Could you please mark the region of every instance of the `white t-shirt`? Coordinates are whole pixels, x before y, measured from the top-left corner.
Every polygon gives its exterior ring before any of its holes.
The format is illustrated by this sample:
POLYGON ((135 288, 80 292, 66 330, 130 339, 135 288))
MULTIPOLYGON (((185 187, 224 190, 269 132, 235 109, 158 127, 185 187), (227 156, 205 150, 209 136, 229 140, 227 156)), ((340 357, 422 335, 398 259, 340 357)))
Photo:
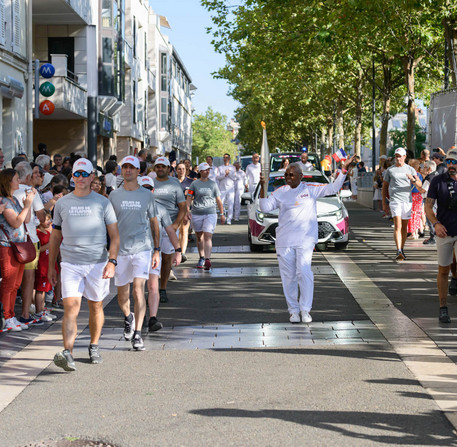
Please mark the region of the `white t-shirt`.
POLYGON ((115 176, 111 173, 109 173, 105 175, 105 183, 107 188, 110 187, 114 190, 117 187, 116 182, 116 176, 115 176))
MULTIPOLYGON (((28 232, 33 243, 40 241, 37 235, 36 228, 39 224, 39 220, 36 216, 36 212, 44 209, 44 205, 38 192, 37 192, 32 203, 31 212, 31 217, 29 223, 25 224, 28 232)), ((29 185, 20 184, 19 189, 15 191, 13 195, 17 198, 21 206, 23 206, 23 200, 25 197, 25 191, 31 188, 29 185)))
POLYGON ((245 172, 240 169, 241 170, 239 170, 235 172, 236 178, 235 183, 235 187, 237 190, 241 190, 244 191, 246 183, 246 176, 245 172))
POLYGON ((300 160, 299 162, 297 162, 301 168, 303 172, 310 171, 314 170, 313 164, 308 161, 306 163, 302 163, 300 160))
POLYGON ((261 168, 261 164, 259 163, 256 164, 252 163, 246 167, 246 174, 249 188, 249 192, 253 192, 255 189, 260 179, 261 168))
POLYGON ((220 191, 234 190, 236 176, 235 174, 236 170, 234 166, 229 164, 230 165, 222 165, 217 168, 217 178, 220 191), (226 175, 227 170, 230 172, 226 175))
POLYGON ((261 211, 267 213, 279 208, 278 225, 276 232, 276 247, 287 248, 285 247, 302 248, 309 246, 310 239, 315 245, 318 241, 317 207, 316 202, 319 197, 335 194, 341 189, 346 176, 341 173, 334 182, 329 184, 311 183, 302 182, 298 187, 293 189, 287 185, 281 187, 276 190, 267 198, 261 198, 259 202, 261 211))

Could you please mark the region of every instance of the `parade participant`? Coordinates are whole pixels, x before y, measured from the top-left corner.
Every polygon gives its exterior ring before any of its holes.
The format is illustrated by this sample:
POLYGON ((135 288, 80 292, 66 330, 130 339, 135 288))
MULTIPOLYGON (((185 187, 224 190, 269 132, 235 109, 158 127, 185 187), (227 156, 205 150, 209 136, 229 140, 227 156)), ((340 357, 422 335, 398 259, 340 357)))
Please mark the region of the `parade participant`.
POLYGON ((425 204, 425 212, 435 231, 438 263, 437 286, 440 306, 439 321, 442 323, 450 323, 451 321, 448 311, 447 303, 448 285, 448 280, 449 274, 453 260, 453 256, 457 251, 457 150, 453 149, 448 151, 445 161, 447 168, 447 172, 436 176, 431 180, 425 204), (435 215, 434 209, 435 202, 437 207, 435 215))
POLYGON ((206 162, 209 164, 210 168, 210 172, 209 179, 210 179, 217 183, 217 168, 213 166, 213 157, 211 156, 207 156, 206 158, 206 162))
POLYGON ((289 158, 283 158, 281 162, 280 167, 278 170, 280 172, 285 172, 290 163, 289 158))
POLYGON ((236 170, 235 175, 236 175, 235 186, 234 209, 234 221, 238 223, 240 219, 241 203, 241 197, 243 193, 247 190, 247 177, 245 173, 241 168, 241 165, 238 161, 233 164, 236 170))
POLYGON ((342 169, 333 183, 326 184, 301 182, 304 174, 299 163, 292 163, 287 169, 285 174, 286 184, 270 194, 267 199, 266 181, 261 174, 260 180, 261 188, 259 205, 262 212, 269 213, 275 209, 279 209, 278 224, 276 231, 276 250, 284 293, 288 307, 291 323, 299 323, 301 314, 301 322, 308 323, 312 321, 310 313, 313 301, 314 280, 311 265, 313 250, 318 241, 318 229, 316 205, 317 199, 324 196, 336 194, 341 188, 345 179, 347 171, 354 157, 350 157, 344 164, 342 169), (300 297, 297 296, 300 289, 300 297))
POLYGON ((311 162, 308 161, 308 154, 306 151, 301 153, 300 162, 297 162, 300 167, 302 170, 304 172, 313 170, 314 168, 311 162))
MULTIPOLYGON (((186 204, 184 195, 179 182, 176 178, 169 177, 169 173, 170 161, 165 157, 158 157, 155 162, 154 168, 157 176, 154 182, 155 189, 154 194, 155 201, 159 203, 165 207, 172 221, 175 232, 177 231, 186 213, 186 204)), ((174 249, 172 242, 170 240, 166 231, 162 230, 160 250, 161 248, 162 259, 160 281, 160 302, 164 303, 169 301, 166 290, 172 265, 174 249)))
POLYGON ((124 338, 131 341, 134 350, 144 350, 144 345, 141 335, 141 331, 146 311, 146 304, 144 292, 145 283, 149 276, 149 267, 156 268, 160 262, 160 256, 157 250, 152 251, 153 247, 159 247, 160 237, 153 196, 138 184, 138 175, 140 171, 140 163, 137 157, 129 155, 120 162, 122 176, 124 180, 122 188, 114 190, 109 197, 117 217, 120 240, 120 244, 115 275, 115 282, 118 292, 118 304, 124 315, 124 338), (130 286, 133 282, 134 314, 130 310, 130 286))
MULTIPOLYGON (((149 332, 154 332, 159 330, 164 327, 157 317, 160 299, 159 290, 160 262, 161 262, 159 257, 159 263, 153 269, 152 265, 149 270, 148 287, 148 303, 150 315, 148 323, 148 328, 149 332)), ((178 266, 181 261, 181 247, 180 249, 178 238, 174 229, 169 215, 166 209, 160 203, 155 202, 156 213, 159 229, 159 236, 164 231, 166 232, 171 243, 174 248, 174 252, 172 261, 172 265, 178 266)), ((151 178, 147 176, 139 178, 139 184, 145 189, 154 193, 154 184, 151 178)), ((157 246, 154 250, 158 254, 157 246)))
MULTIPOLYGON (((187 250, 190 222, 185 218, 184 218, 179 228, 179 240, 180 246, 182 250, 182 263, 187 262, 186 250, 187 250)), ((185 197, 189 188, 193 181, 192 178, 187 176, 187 166, 183 163, 179 163, 176 168, 177 178, 179 181, 185 197)))
POLYGON ((216 176, 218 183, 219 188, 222 202, 227 210, 227 219, 226 223, 230 226, 233 216, 233 210, 235 190, 235 181, 236 179, 234 166, 230 164, 230 155, 226 153, 223 158, 224 158, 224 164, 218 167, 217 176, 216 176))
POLYGON ((209 179, 210 167, 208 163, 200 163, 199 168, 201 178, 193 182, 188 191, 187 200, 187 216, 191 223, 197 237, 197 245, 200 257, 196 268, 207 270, 208 272, 211 268, 212 235, 214 232, 217 221, 217 215, 216 206, 218 207, 221 215, 221 223, 224 224, 225 220, 223 205, 220 192, 216 183, 209 179), (192 213, 190 208, 192 204, 192 213))
POLYGON ((396 246, 396 260, 401 261, 406 259, 404 251, 404 247, 407 237, 407 228, 408 222, 411 216, 412 204, 412 199, 411 190, 412 186, 421 187, 422 183, 416 174, 416 170, 405 163, 406 157, 406 152, 404 148, 397 148, 395 151, 395 165, 389 167, 385 172, 383 182, 382 194, 383 208, 386 214, 390 212, 394 223, 394 239, 396 246), (389 206, 387 203, 387 197, 389 194, 389 206))
POLYGON ((61 280, 64 311, 62 330, 64 350, 57 353, 53 363, 67 371, 74 371, 76 368, 72 353, 77 331, 77 320, 83 295, 87 298, 89 307, 89 325, 91 337, 89 348, 90 363, 101 363, 98 342, 104 322, 103 300, 109 293, 110 278, 114 276, 119 246, 119 234, 114 209, 108 199, 92 191, 90 186, 95 176, 92 163, 83 157, 75 161, 72 170, 72 178, 75 184, 75 190, 57 201, 54 211, 54 224, 50 240, 48 276, 52 286, 56 286, 57 274, 54 268, 59 250, 62 258, 61 267, 61 280), (110 238, 109 255, 107 249, 107 232, 110 238))
POLYGON ((252 162, 246 168, 246 174, 248 185, 248 191, 252 194, 256 188, 257 184, 259 183, 260 175, 261 170, 260 157, 258 153, 254 153, 252 156, 252 162))
POLYGON ((19 331, 28 329, 27 325, 19 322, 15 316, 14 310, 17 292, 21 284, 24 268, 24 264, 19 263, 15 256, 10 242, 26 242, 26 233, 24 224, 30 221, 31 214, 30 211, 33 205, 33 201, 37 194, 35 189, 31 188, 25 191, 25 196, 21 205, 18 200, 14 195, 14 192, 19 189, 19 177, 15 169, 8 168, 0 171, 0 267, 2 279, 0 282, 0 300, 3 306, 4 314, 6 321, 6 329, 13 331, 19 331))

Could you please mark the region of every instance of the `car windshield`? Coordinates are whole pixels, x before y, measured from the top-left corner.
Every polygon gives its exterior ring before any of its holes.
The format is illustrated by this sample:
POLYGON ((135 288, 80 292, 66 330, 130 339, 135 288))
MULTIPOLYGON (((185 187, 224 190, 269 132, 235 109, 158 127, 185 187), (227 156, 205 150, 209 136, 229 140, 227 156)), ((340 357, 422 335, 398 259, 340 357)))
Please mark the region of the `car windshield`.
MULTIPOLYGON (((323 175, 319 173, 309 173, 311 174, 303 175, 302 182, 318 183, 325 184, 329 184, 328 178, 323 175)), ((270 193, 282 186, 286 185, 285 176, 275 176, 269 178, 268 192, 270 193)))
MULTIPOLYGON (((282 154, 270 154, 270 172, 277 172, 281 168, 281 164, 285 158, 289 159, 289 163, 299 162, 301 158, 301 153, 284 153, 282 154)), ((314 169, 320 170, 318 158, 315 154, 308 153, 308 161, 313 164, 314 169)))

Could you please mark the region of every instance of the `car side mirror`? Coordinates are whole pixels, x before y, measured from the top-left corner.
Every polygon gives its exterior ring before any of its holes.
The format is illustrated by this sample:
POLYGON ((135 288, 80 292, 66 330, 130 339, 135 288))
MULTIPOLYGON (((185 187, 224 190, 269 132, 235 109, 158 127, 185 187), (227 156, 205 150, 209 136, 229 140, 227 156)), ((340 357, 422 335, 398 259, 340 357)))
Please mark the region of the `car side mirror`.
POLYGON ((246 202, 252 203, 253 201, 253 197, 252 193, 246 192, 245 192, 241 195, 241 199, 245 201, 246 202))

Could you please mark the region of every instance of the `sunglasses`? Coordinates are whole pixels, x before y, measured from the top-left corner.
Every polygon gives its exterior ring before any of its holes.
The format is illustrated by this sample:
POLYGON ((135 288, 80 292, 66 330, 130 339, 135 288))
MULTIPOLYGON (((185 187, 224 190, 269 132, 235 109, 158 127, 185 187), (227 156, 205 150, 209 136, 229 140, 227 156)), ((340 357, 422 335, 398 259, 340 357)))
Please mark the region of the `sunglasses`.
POLYGON ((142 187, 150 191, 151 191, 154 189, 150 186, 148 185, 142 185, 142 187))
POLYGON ((445 162, 447 164, 457 165, 457 160, 453 159, 446 159, 445 162))
POLYGON ((74 178, 75 177, 78 178, 81 176, 84 178, 86 178, 90 176, 90 173, 89 173, 85 171, 77 171, 73 173, 74 178))

